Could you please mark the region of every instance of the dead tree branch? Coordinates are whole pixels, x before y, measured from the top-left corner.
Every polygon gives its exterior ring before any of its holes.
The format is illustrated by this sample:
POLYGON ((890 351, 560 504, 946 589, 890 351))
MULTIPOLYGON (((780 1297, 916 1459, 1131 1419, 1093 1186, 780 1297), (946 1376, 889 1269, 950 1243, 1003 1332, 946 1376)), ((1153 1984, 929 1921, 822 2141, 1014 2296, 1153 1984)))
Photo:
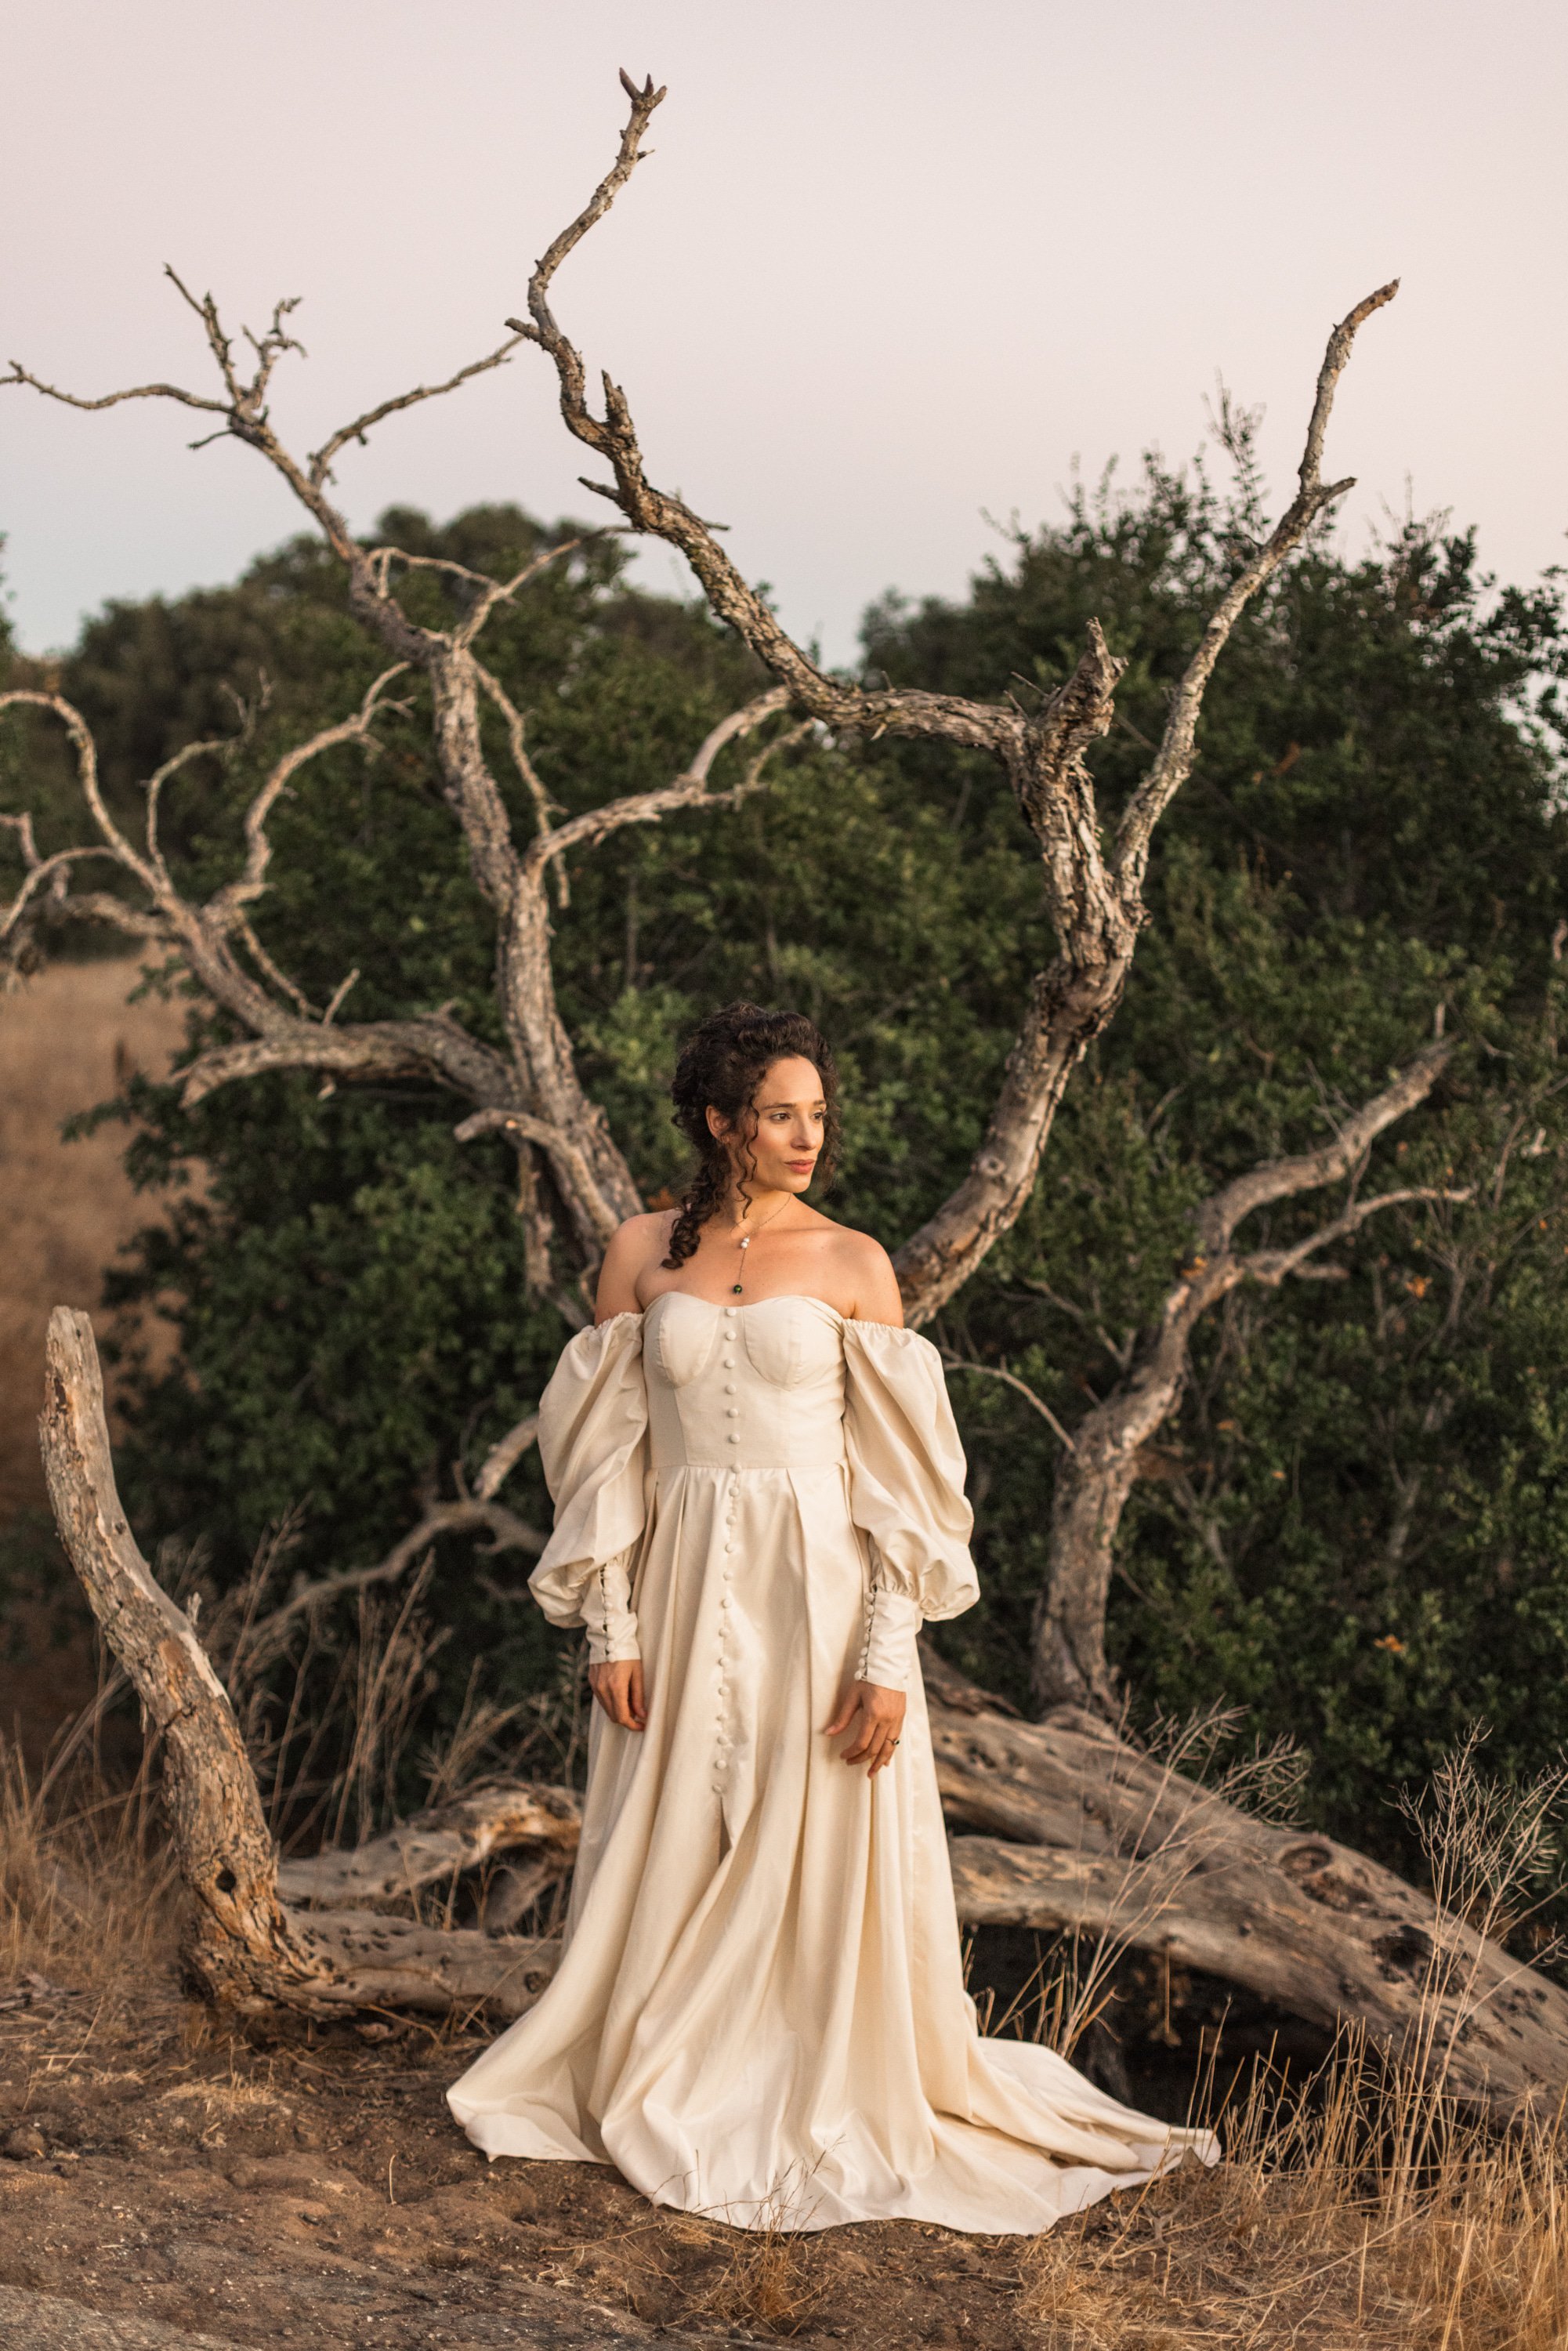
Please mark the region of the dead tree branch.
POLYGON ((1024 1397, 1030 1407, 1043 1419, 1066 1449, 1071 1452, 1075 1447, 1075 1440, 1051 1410, 1027 1383, 1004 1366, 988 1364, 960 1355, 945 1348, 942 1352, 944 1363, 949 1370, 960 1370, 998 1380, 1024 1397))
MULTIPOLYGON (((513 2016, 529 2005, 554 1970, 556 1945, 534 1939, 432 1928, 413 1918, 369 1917, 358 1907, 292 1911, 280 1895, 277 1856, 233 1708, 189 1619, 155 1581, 133 1539, 118 1496, 104 1415, 101 1378, 90 1323, 85 1315, 59 1307, 51 1318, 41 1440, 52 1505, 63 1541, 111 1652, 125 1670, 162 1746, 163 1785, 174 1855, 194 1902, 185 1951, 193 1971, 213 1999, 247 2010, 281 2004, 320 2016, 391 2003, 444 2013, 475 2004, 513 2016)), ((561 1807, 534 1802, 525 1817, 559 1849, 568 1827, 561 1807)), ((503 1811, 517 1816, 521 1800, 513 1792, 503 1811)), ((344 1898, 352 1907, 360 1897, 350 1883, 344 1898)), ((471 1843, 483 1833, 470 1821, 471 1843)))
POLYGON ((1036 711, 905 688, 864 689, 829 675, 793 642, 706 524, 684 501, 650 483, 625 393, 607 372, 601 376, 602 415, 590 407, 584 362, 552 310, 552 285, 563 262, 610 208, 643 158, 642 139, 665 90, 622 78, 631 103, 613 163, 584 208, 549 245, 529 277, 526 317, 506 321, 514 335, 535 342, 554 365, 567 429, 608 466, 612 479, 584 485, 614 503, 632 530, 662 538, 686 557, 717 617, 734 628, 798 706, 831 729, 873 737, 886 731, 985 752, 1000 765, 1040 849, 1045 900, 1058 944, 1052 962, 1036 977, 986 1134, 960 1186, 894 1256, 910 1323, 927 1322, 1015 1221, 1030 1192, 1056 1110, 1072 1069, 1119 1004, 1145 912, 1143 888, 1153 831, 1192 767, 1203 694, 1218 655, 1246 605, 1302 542, 1317 518, 1353 482, 1322 483, 1320 462, 1334 391, 1359 327, 1397 291, 1390 283, 1361 301, 1333 330, 1319 377, 1292 503, 1215 606, 1176 691, 1160 745, 1119 826, 1110 859, 1085 753, 1111 725, 1113 694, 1125 663, 1112 654, 1096 622, 1073 675, 1036 711))
POLYGON ((379 1562, 308 1581, 240 1635, 231 1664, 231 1672, 242 1663, 252 1677, 261 1672, 284 1649, 290 1628, 301 1617, 347 1596, 399 1579, 442 1538, 456 1534, 487 1537, 479 1548, 488 1554, 517 1550, 537 1556, 544 1548, 546 1537, 491 1497, 464 1497, 455 1500, 431 1503, 420 1519, 379 1562))
POLYGON ((347 1851, 330 1851, 280 1865, 277 1884, 281 1897, 295 1908, 382 1910, 429 1893, 450 1893, 461 1877, 504 1855, 509 1867, 531 1865, 542 1887, 568 1875, 575 1860, 582 1807, 572 1790, 535 1782, 486 1780, 464 1790, 461 1796, 400 1823, 382 1836, 347 1851))
POLYGON ((1317 1150, 1262 1164, 1220 1188, 1193 1212, 1198 1246, 1164 1300, 1157 1322, 1138 1340, 1128 1372, 1080 1422, 1054 1476, 1049 1570, 1036 1604, 1032 1635, 1033 1694, 1041 1711, 1063 1705, 1089 1708, 1113 1720, 1120 1704, 1104 1649, 1105 1614, 1117 1531, 1145 1448, 1181 1402, 1189 1375, 1191 1338, 1198 1323, 1222 1299, 1246 1281, 1276 1288, 1291 1276, 1337 1277, 1343 1270, 1313 1264, 1324 1249, 1354 1235, 1372 1217, 1407 1202, 1467 1201, 1469 1188, 1406 1187, 1349 1202, 1341 1214, 1291 1244, 1247 1251, 1233 1246, 1239 1224, 1259 1208, 1360 1174, 1375 1138, 1428 1095, 1452 1054, 1441 1042, 1426 1050, 1388 1086, 1348 1117, 1333 1139, 1317 1150))
POLYGON ((1096 1716, 1065 1707, 1040 1724, 1014 1720, 955 1670, 929 1653, 924 1661, 938 1779, 949 1823, 956 1906, 966 1924, 1016 1924, 1137 1948, 1234 1983, 1329 2031, 1352 2022, 1390 2059, 1423 2071, 1463 2105, 1500 2121, 1527 2110, 1551 2116, 1568 2091, 1568 1991, 1474 1930, 1465 1916, 1329 1837, 1261 1819, 1128 1743, 1096 1716))

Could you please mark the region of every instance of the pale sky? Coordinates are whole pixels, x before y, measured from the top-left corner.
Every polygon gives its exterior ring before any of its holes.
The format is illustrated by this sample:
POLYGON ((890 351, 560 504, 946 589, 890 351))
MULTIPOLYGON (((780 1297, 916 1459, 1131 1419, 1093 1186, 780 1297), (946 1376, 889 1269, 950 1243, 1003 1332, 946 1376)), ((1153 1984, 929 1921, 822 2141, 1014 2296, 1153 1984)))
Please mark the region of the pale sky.
MULTIPOLYGON (((1403 293, 1364 329, 1337 405, 1324 470, 1358 475, 1344 542, 1357 549, 1385 509, 1445 507, 1479 528, 1489 566, 1520 579, 1563 558, 1568 510, 1568 290, 1560 258, 1568 214, 1568 9, 1544 0, 11 0, 0 48, 7 99, 0 165, 0 353, 85 393, 162 376, 206 390, 199 331, 159 275, 164 261, 258 329, 277 295, 303 297, 295 323, 311 355, 278 376, 273 414, 300 448, 384 394, 446 373, 500 341, 535 256, 582 203, 611 158, 624 112, 617 67, 668 83, 645 166, 558 281, 557 310, 593 369, 606 364, 629 391, 653 478, 726 523, 741 566, 772 586, 787 625, 846 659, 862 606, 886 587, 954 594, 997 541, 983 516, 1052 518, 1071 468, 1196 446, 1217 375, 1267 413, 1263 452, 1275 485, 1289 484, 1327 328, 1366 291, 1397 274, 1403 293)), ((187 452, 196 422, 161 403, 79 416, 16 389, 0 392, 0 521, 14 619, 28 649, 60 645, 101 601, 221 581, 298 526, 286 492, 239 446, 187 452)), ((591 464, 560 426, 543 356, 524 349, 507 369, 381 432, 340 465, 341 494, 360 527, 394 498, 446 517, 467 502, 513 498, 541 515, 599 513, 574 478, 591 464)), ((643 559, 649 584, 690 591, 680 560, 661 549, 643 559)))

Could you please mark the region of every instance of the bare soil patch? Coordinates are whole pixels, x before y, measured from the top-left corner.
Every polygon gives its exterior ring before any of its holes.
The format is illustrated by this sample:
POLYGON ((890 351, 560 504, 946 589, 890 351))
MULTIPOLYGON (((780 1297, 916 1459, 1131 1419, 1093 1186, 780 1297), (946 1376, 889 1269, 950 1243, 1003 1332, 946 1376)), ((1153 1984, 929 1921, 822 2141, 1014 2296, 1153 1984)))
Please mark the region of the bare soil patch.
MULTIPOLYGON (((1019 2309, 1031 2281, 1030 2241, 972 2239, 904 2222, 770 2238, 653 2207, 606 2168, 483 2159, 451 2124, 442 2095, 481 2037, 396 2031, 371 2044, 352 2030, 256 2036, 225 2030, 166 1980, 134 1999, 18 1988, 0 2030, 0 2281, 14 2287, 244 2346, 287 2344, 319 2351, 445 2344, 790 2340, 799 2345, 960 2346, 999 2351, 1058 2341, 1058 2330, 1019 2309)), ((1157 2301, 1169 2226, 1205 2188, 1195 2174, 1144 2198, 1149 2290, 1157 2301)))

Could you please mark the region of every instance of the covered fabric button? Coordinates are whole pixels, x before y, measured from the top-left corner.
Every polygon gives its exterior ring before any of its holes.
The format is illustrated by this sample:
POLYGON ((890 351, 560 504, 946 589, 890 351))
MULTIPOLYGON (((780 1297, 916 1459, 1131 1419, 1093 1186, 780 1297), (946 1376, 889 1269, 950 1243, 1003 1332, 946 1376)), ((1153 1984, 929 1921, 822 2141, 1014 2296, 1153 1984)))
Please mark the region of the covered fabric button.
POLYGON ((732 1432, 728 1435, 727 1442, 732 1445, 737 1445, 740 1441, 739 1436, 737 1432, 732 1432))

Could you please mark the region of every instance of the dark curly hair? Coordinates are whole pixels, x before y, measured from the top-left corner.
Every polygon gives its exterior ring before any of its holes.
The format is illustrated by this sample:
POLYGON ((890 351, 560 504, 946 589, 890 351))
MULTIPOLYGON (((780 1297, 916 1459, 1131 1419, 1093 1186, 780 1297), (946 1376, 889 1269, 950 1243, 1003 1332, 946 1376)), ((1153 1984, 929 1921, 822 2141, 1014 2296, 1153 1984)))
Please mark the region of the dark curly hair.
POLYGON ((695 1252, 703 1226, 722 1207, 731 1179, 731 1161, 725 1142, 712 1134, 706 1115, 710 1106, 720 1112, 747 1144, 756 1128, 746 1124, 758 1089, 769 1068, 782 1059, 798 1057, 812 1062, 820 1073, 826 1107, 824 1144, 817 1172, 829 1177, 836 1164, 840 1137, 836 1071, 828 1044, 813 1022, 800 1013, 769 1010, 747 1001, 735 1001, 707 1016, 687 1038, 679 1056, 673 1087, 674 1122, 694 1147, 697 1160, 682 1191, 664 1266, 676 1269, 695 1252))

